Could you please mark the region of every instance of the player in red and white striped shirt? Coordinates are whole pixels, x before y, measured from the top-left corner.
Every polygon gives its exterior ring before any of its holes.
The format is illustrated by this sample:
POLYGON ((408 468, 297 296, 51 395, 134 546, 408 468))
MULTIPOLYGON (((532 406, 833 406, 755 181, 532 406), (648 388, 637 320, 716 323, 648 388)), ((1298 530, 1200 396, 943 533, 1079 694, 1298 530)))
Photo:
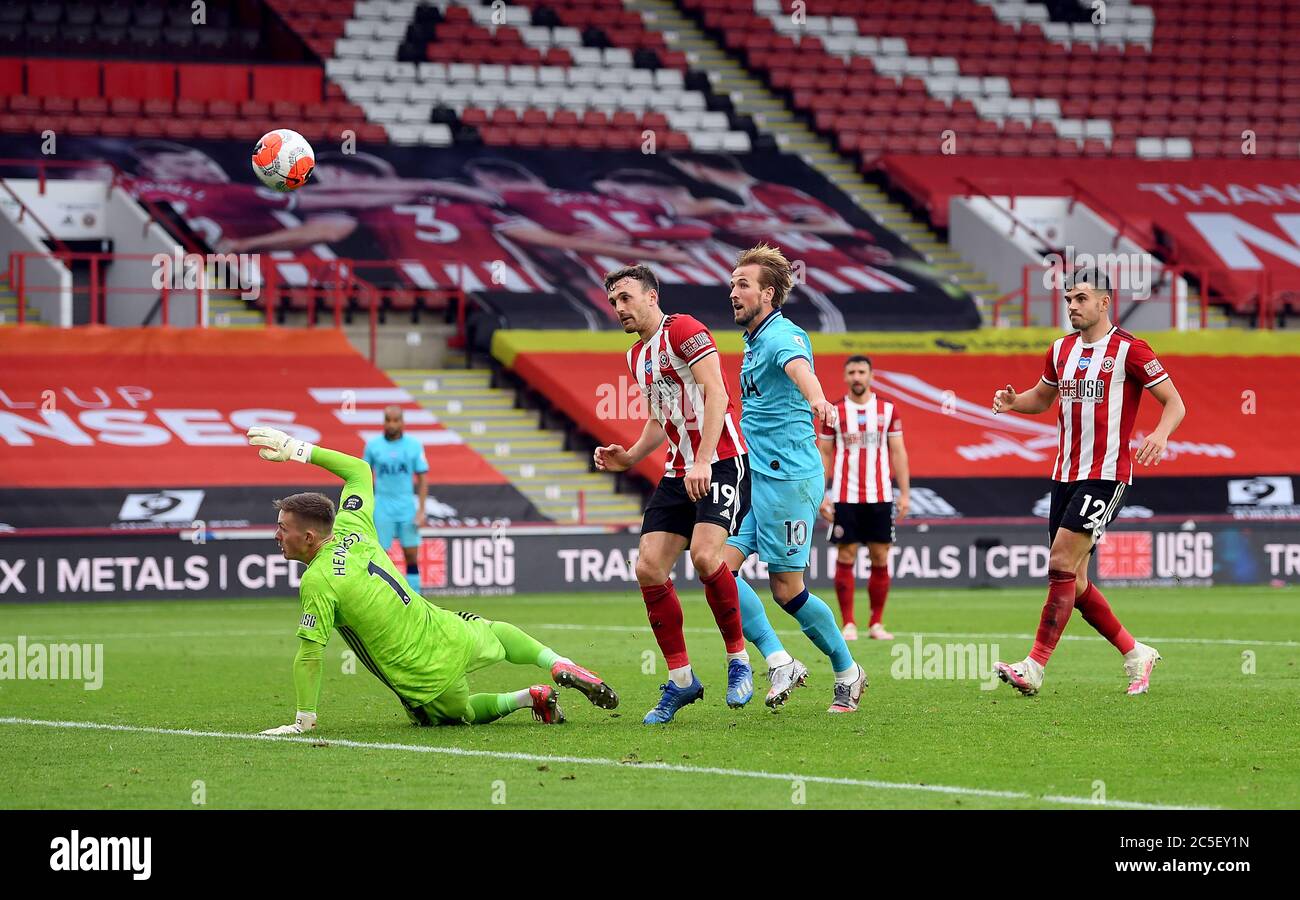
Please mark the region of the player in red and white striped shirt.
POLYGON ((898 518, 906 515, 910 505, 910 477, 901 420, 894 404, 875 395, 871 388, 873 368, 870 358, 855 354, 845 362, 845 379, 849 392, 837 403, 838 421, 835 429, 822 428, 818 438, 829 487, 819 513, 830 524, 829 539, 838 546, 835 586, 844 624, 843 633, 846 640, 857 640, 854 612, 854 574, 860 545, 866 542, 871 563, 868 587, 871 609, 868 636, 874 639, 889 640, 894 636, 883 628, 882 619, 890 582, 888 567, 889 550, 895 538, 891 470, 898 480, 898 518))
POLYGON ((1020 663, 995 665, 1000 677, 1028 696, 1037 693, 1048 661, 1074 608, 1123 654, 1130 696, 1147 692, 1153 664, 1161 658, 1155 649, 1136 641, 1114 615, 1104 597, 1087 578, 1088 560, 1105 528, 1117 513, 1126 487, 1132 481, 1131 435, 1144 388, 1164 406, 1159 423, 1135 454, 1141 465, 1159 465, 1169 437, 1185 415, 1185 404, 1148 343, 1111 324, 1109 314, 1111 291, 1103 271, 1079 270, 1067 279, 1065 297, 1071 323, 1078 331, 1057 339, 1047 354, 1043 374, 1035 388, 1018 395, 1010 385, 995 394, 992 412, 1042 413, 1059 396, 1059 448, 1054 470, 1050 520, 1049 592, 1031 654, 1020 663))
POLYGON ((752 673, 747 654, 735 577, 724 561, 723 550, 727 538, 736 533, 750 506, 750 480, 745 442, 737 422, 713 337, 706 327, 690 316, 665 314, 658 305, 658 279, 646 265, 619 268, 604 278, 609 301, 625 330, 640 337, 627 354, 629 370, 646 400, 649 414, 643 433, 630 450, 614 443, 594 450, 596 468, 619 473, 636 465, 668 440, 670 444, 665 473, 645 510, 636 571, 653 632, 668 665, 670 678, 659 704, 646 715, 645 724, 670 722, 678 709, 703 697, 703 687, 691 669, 682 629, 683 613, 670 574, 681 553, 689 546, 694 567, 700 574, 706 597, 725 642, 728 661, 728 706, 741 707, 753 696, 752 673))

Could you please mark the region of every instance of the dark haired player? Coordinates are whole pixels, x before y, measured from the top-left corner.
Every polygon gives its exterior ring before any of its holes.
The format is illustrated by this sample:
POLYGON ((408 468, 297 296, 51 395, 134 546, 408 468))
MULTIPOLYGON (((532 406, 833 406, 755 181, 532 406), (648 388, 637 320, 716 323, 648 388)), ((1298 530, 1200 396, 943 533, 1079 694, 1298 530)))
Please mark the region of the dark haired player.
POLYGON ((1147 342, 1110 323, 1111 290, 1104 272, 1078 271, 1066 280, 1065 299, 1073 332, 1056 340, 1046 354, 1044 372, 1035 387, 1018 395, 1010 385, 994 394, 993 414, 1008 411, 1035 414, 1045 411, 1058 396, 1059 449, 1052 476, 1053 486, 1049 524, 1049 591, 1030 656, 1016 664, 996 663, 998 676, 1026 696, 1039 692, 1046 666, 1074 609, 1123 655, 1129 696, 1148 692, 1153 666, 1161 657, 1155 649, 1136 641, 1117 619, 1103 595, 1087 578, 1087 567, 1097 542, 1120 508, 1125 490, 1132 480, 1131 436, 1143 390, 1149 390, 1163 408, 1159 424, 1146 438, 1134 457, 1141 465, 1159 465, 1169 437, 1185 415, 1185 407, 1173 383, 1147 342))
POLYGON ((848 393, 835 404, 839 418, 835 428, 823 427, 818 435, 828 488, 819 513, 830 524, 829 541, 839 546, 834 583, 844 625, 842 633, 847 641, 858 639, 854 613, 854 574, 860 545, 866 543, 871 565, 868 586, 871 612, 867 636, 877 640, 893 640, 893 635, 884 629, 882 619, 890 585, 889 550, 895 539, 892 474, 898 478, 898 517, 906 516, 910 505, 910 476, 900 417, 894 404, 877 396, 872 390, 873 366, 868 356, 850 356, 843 367, 848 393))

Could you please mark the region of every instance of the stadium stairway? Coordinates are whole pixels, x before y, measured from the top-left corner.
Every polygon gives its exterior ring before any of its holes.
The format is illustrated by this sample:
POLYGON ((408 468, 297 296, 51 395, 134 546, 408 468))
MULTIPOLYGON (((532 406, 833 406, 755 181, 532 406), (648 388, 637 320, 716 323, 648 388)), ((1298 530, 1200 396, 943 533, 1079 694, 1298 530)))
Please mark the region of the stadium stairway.
POLYGON ((237 295, 225 296, 210 294, 209 299, 210 325, 220 328, 253 328, 265 325, 265 314, 249 307, 245 301, 237 295))
MULTIPOLYGON (((18 321, 18 307, 17 298, 11 291, 7 279, 0 279, 0 326, 11 325, 16 325, 18 321)), ((40 311, 29 306, 25 311, 24 317, 26 324, 41 324, 40 311)))
POLYGON ((855 169, 853 163, 837 151, 831 143, 801 122, 781 98, 775 95, 670 0, 626 0, 628 8, 639 11, 650 29, 662 32, 670 49, 685 52, 692 67, 707 71, 717 94, 729 94, 738 113, 751 115, 760 129, 774 135, 781 149, 799 155, 884 226, 888 228, 974 297, 986 325, 990 319, 993 303, 1001 292, 946 244, 925 224, 899 203, 892 200, 877 186, 869 183, 855 169))
POLYGON ((420 406, 433 412, 444 425, 457 433, 550 519, 568 524, 578 521, 578 492, 583 491, 586 523, 629 523, 639 520, 641 513, 639 496, 615 493, 613 479, 591 471, 587 453, 564 450, 565 435, 560 431, 539 427, 538 412, 517 408, 514 391, 491 387, 491 371, 468 369, 391 369, 386 372, 396 384, 406 389, 420 406))

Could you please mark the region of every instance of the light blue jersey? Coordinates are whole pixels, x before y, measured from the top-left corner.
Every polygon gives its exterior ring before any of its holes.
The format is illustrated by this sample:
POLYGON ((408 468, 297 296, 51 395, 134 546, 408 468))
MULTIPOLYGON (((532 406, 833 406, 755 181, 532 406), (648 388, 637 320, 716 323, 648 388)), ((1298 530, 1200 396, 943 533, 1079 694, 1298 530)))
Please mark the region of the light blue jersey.
POLYGON ((405 434, 393 442, 380 435, 366 443, 364 458, 373 470, 375 478, 375 522, 413 523, 416 513, 416 496, 413 479, 415 474, 428 472, 428 467, 423 445, 417 440, 405 434))
POLYGON ((752 473, 783 480, 800 480, 823 475, 822 462, 814 431, 811 407, 785 371, 785 366, 796 358, 803 357, 813 366, 811 343, 807 334, 777 310, 769 314, 753 332, 744 334, 745 350, 740 376, 742 400, 741 429, 748 446, 752 473))

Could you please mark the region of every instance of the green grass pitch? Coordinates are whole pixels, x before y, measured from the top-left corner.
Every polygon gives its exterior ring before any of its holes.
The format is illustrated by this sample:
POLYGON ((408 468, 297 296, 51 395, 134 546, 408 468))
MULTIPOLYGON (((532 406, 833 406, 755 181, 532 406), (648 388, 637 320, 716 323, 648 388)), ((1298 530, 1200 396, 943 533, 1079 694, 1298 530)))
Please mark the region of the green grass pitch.
MULTIPOLYGON (((524 710, 491 725, 420 729, 408 724, 394 697, 362 667, 346 674, 341 639, 328 646, 318 734, 306 739, 249 739, 250 734, 291 720, 294 708, 290 666, 295 647, 296 599, 0 606, 0 642, 102 642, 105 680, 98 691, 70 681, 0 680, 0 808, 170 808, 205 807, 506 808, 937 808, 1126 806, 1300 807, 1300 599, 1294 589, 1250 588, 1110 590, 1111 605, 1133 633, 1162 651, 1149 696, 1128 698, 1119 655, 1075 615, 1038 698, 1022 698, 1006 685, 982 691, 978 679, 897 679, 893 645, 862 640, 850 646, 872 679, 858 715, 830 716, 830 665, 779 611, 769 611, 788 648, 811 668, 810 683, 776 714, 761 704, 766 679, 756 678, 756 699, 743 711, 726 708, 723 648, 701 594, 684 595, 688 642, 707 695, 665 728, 640 724, 666 676, 636 594, 467 598, 445 604, 514 623, 607 678, 623 698, 616 712, 595 709, 576 693, 563 692, 567 725, 542 727, 524 710), (124 727, 106 731, 69 723, 105 723, 124 727)), ((997 644, 1004 660, 1024 657, 1041 608, 1042 590, 894 590, 886 621, 908 648, 919 632, 927 642, 997 644)), ((503 664, 470 677, 474 689, 505 691, 546 679, 538 670, 503 664)))

